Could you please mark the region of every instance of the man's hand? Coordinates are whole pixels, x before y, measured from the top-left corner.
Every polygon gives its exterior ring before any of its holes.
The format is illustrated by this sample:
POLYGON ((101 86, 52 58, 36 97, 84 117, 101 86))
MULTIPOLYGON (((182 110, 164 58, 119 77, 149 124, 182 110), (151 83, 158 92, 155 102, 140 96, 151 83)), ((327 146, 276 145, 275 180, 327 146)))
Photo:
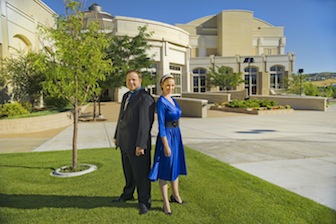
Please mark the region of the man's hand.
POLYGON ((136 147, 136 153, 135 151, 136 156, 140 156, 145 155, 145 149, 138 147, 136 147))

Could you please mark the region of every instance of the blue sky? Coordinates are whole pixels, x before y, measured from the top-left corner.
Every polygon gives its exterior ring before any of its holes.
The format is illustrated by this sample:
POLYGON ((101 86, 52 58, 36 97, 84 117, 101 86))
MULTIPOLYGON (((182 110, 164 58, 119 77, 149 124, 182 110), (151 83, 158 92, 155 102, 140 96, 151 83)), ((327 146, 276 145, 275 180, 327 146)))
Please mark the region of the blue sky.
MULTIPOLYGON (((263 20, 275 26, 283 26, 285 34, 287 40, 285 49, 285 53, 294 52, 296 56, 295 69, 303 68, 305 73, 328 72, 336 72, 336 0, 164 0, 84 0, 86 11, 92 3, 96 3, 102 7, 104 11, 116 16, 125 16, 152 20, 174 25, 179 23, 184 24, 199 18, 210 15, 215 15, 223 10, 238 9, 253 11, 256 18, 263 20)), ((64 7, 63 0, 41 0, 45 3, 58 14, 64 14, 64 7)))

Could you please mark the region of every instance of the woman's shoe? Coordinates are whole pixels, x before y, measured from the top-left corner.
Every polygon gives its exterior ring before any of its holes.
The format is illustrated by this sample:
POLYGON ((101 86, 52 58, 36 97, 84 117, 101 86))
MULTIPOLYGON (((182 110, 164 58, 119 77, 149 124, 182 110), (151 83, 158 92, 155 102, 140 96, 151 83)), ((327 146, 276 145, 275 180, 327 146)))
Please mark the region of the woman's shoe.
POLYGON ((171 210, 170 212, 165 212, 164 206, 162 209, 165 215, 167 215, 171 216, 172 214, 171 210))
POLYGON ((170 197, 170 201, 174 203, 183 204, 188 203, 184 201, 182 201, 180 202, 176 200, 176 199, 172 194, 170 197))

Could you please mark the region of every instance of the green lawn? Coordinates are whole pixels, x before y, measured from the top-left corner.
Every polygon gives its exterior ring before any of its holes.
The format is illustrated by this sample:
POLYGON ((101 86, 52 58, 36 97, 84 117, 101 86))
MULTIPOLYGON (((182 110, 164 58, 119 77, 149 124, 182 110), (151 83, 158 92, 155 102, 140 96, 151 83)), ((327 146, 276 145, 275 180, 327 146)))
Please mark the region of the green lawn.
POLYGON ((152 184, 152 208, 149 213, 141 216, 138 213, 137 200, 126 203, 111 203, 112 199, 120 195, 124 182, 121 166, 119 150, 109 149, 101 149, 79 150, 78 155, 78 162, 98 165, 98 170, 82 176, 67 178, 54 177, 49 175, 52 170, 71 163, 71 151, 0 154, 0 223, 4 224, 39 223, 43 224, 50 223, 54 224, 59 223, 162 223, 249 223, 335 223, 336 217, 336 211, 321 205, 243 172, 228 165, 186 147, 188 176, 180 176, 180 194, 187 203, 183 205, 171 204, 173 215, 168 217, 161 211, 162 203, 157 182, 152 184))

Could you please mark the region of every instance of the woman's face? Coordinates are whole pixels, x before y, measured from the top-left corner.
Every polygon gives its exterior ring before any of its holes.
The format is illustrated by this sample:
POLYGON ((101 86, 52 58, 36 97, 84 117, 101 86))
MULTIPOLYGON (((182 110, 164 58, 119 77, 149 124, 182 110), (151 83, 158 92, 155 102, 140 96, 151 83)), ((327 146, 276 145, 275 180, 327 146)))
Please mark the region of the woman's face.
POLYGON ((173 93, 174 92, 175 84, 175 80, 173 78, 169 78, 165 80, 161 85, 161 87, 163 91, 163 95, 168 95, 173 93))

